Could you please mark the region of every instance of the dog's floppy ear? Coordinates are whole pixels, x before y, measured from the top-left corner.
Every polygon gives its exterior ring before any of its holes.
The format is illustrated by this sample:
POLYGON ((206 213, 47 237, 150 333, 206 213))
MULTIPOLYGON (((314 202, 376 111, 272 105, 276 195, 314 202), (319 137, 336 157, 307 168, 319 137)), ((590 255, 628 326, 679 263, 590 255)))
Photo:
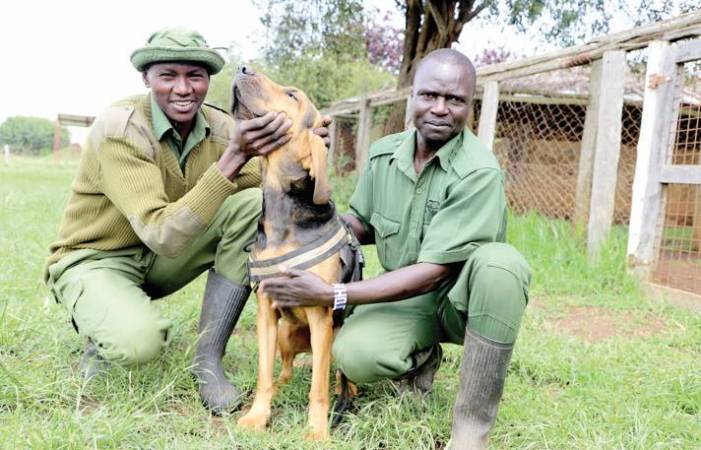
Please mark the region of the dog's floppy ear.
POLYGON ((312 132, 311 132, 308 140, 310 148, 310 155, 311 161, 310 170, 310 174, 315 183, 313 198, 313 204, 322 205, 328 203, 330 199, 331 191, 327 171, 327 150, 323 139, 312 132))

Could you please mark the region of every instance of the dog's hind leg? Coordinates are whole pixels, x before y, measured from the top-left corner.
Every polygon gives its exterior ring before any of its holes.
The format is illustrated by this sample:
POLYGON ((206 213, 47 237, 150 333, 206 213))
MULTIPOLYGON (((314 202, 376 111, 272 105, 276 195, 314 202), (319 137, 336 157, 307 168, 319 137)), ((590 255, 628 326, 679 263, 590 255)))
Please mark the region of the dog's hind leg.
POLYGON ((289 382, 293 374, 293 365, 294 359, 297 354, 310 351, 310 335, 308 326, 305 323, 298 326, 293 325, 283 318, 279 323, 278 328, 278 346, 280 353, 282 364, 282 368, 278 380, 279 384, 285 384, 289 382))
POLYGON ((331 348, 333 337, 333 326, 332 311, 328 308, 309 308, 307 314, 311 336, 311 341, 313 361, 312 380, 309 396, 309 424, 311 428, 311 432, 308 437, 313 440, 323 440, 329 437, 328 423, 329 399, 329 374, 331 358, 331 348))
POLYGON ((292 348, 290 341, 292 333, 292 328, 288 322, 284 319, 280 321, 278 331, 278 346, 281 358, 281 371, 278 380, 279 384, 287 384, 291 379, 293 375, 293 365, 295 354, 292 348))
POLYGON ((259 355, 258 362, 258 377, 257 388, 253 404, 249 412, 238 420, 238 425, 263 431, 270 417, 272 396, 274 395, 273 374, 274 362, 277 344, 277 323, 278 319, 277 312, 272 309, 269 298, 257 291, 258 308, 257 317, 257 331, 259 355))

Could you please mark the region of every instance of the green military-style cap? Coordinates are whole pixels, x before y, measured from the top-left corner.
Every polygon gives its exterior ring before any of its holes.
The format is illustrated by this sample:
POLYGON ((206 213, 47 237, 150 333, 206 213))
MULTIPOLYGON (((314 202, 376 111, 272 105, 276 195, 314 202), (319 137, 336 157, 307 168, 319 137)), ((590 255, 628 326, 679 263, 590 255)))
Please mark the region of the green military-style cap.
POLYGON ((191 62, 200 63, 207 67, 210 74, 215 74, 219 72, 225 63, 224 59, 214 50, 209 47, 201 34, 193 30, 181 28, 165 28, 154 33, 148 38, 146 46, 135 50, 131 55, 130 59, 135 68, 139 71, 143 71, 150 64, 162 62, 191 62))

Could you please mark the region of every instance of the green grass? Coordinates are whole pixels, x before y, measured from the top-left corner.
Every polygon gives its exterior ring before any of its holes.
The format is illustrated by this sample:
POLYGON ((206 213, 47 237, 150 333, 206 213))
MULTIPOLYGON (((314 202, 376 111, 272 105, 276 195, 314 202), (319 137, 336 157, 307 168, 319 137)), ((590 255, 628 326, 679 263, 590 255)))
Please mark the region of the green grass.
MULTIPOLYGON (((234 425, 239 413, 219 419, 210 417, 200 405, 189 370, 203 279, 157 304, 164 314, 175 322, 171 345, 158 361, 131 370, 115 367, 103 378, 85 384, 75 369, 84 345, 72 329, 62 308, 52 302, 41 280, 42 266, 49 242, 55 238, 76 162, 56 166, 49 159, 14 159, 9 166, 0 165, 0 448, 253 448, 424 449, 441 448, 450 436, 451 407, 457 389, 461 347, 448 345, 433 395, 422 401, 411 396, 394 397, 388 383, 362 386, 357 414, 332 433, 332 441, 320 446, 304 441, 310 367, 299 367, 291 384, 282 388, 274 403, 272 425, 267 433, 244 432, 234 425)), ((595 266, 587 264, 584 239, 565 222, 550 221, 536 215, 511 218, 509 240, 524 253, 534 269, 531 299, 517 345, 492 442, 494 448, 627 448, 701 448, 701 317, 675 308, 660 300, 641 298, 635 282, 625 274, 625 230, 616 228, 595 266), (563 326, 574 310, 595 310, 595 318, 585 325, 595 327, 610 324, 614 336, 589 342, 563 326)), ((255 385, 254 302, 249 302, 224 359, 233 381, 250 395, 255 385)), ((339 210, 345 210, 353 179, 336 179, 339 210)), ((369 250, 369 275, 380 270, 373 253, 369 250)))

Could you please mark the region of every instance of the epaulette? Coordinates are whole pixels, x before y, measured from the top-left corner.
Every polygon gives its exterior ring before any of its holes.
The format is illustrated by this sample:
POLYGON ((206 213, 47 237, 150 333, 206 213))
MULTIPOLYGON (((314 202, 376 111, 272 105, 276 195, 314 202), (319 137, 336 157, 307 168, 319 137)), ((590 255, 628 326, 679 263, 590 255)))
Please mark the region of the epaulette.
POLYGON ((101 114, 98 117, 94 128, 101 127, 102 135, 105 137, 125 137, 127 126, 135 110, 135 106, 124 103, 125 104, 114 105, 108 108, 101 114))
POLYGON ((413 133, 413 130, 409 130, 402 132, 388 135, 376 141, 371 147, 369 153, 369 159, 372 159, 382 155, 393 154, 399 145, 413 133))

